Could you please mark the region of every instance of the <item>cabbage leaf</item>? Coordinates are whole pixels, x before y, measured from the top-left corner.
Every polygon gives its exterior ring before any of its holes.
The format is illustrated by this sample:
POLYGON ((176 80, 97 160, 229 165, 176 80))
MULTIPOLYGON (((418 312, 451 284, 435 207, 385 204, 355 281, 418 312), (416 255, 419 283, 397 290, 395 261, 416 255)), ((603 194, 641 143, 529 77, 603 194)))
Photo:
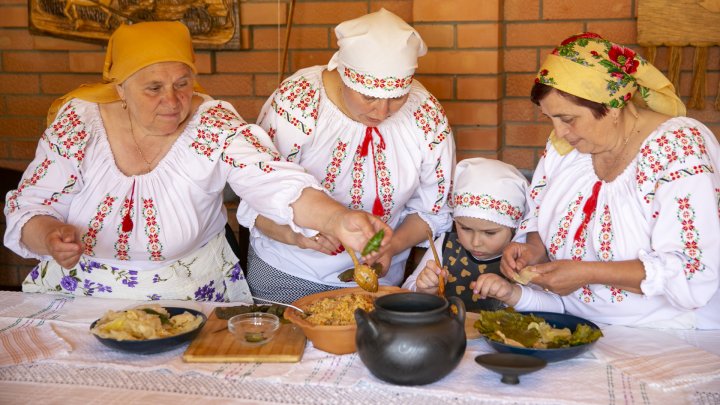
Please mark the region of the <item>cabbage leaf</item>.
POLYGON ((555 328, 540 317, 530 314, 526 315, 515 312, 511 307, 503 310, 493 311, 480 311, 480 317, 475 321, 474 326, 486 338, 507 344, 529 348, 558 348, 576 346, 593 342, 602 337, 602 332, 598 329, 593 328, 586 324, 578 324, 575 331, 571 331, 567 328, 555 328))

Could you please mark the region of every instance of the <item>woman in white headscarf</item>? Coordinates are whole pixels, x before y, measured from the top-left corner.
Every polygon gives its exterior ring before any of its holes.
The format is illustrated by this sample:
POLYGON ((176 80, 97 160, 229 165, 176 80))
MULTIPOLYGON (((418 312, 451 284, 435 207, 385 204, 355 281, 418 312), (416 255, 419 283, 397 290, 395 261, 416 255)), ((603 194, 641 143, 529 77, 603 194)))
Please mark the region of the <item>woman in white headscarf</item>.
MULTIPOLYGON (((302 166, 319 180, 327 192, 336 200, 347 207, 372 212, 395 230, 392 241, 381 251, 379 262, 384 266, 380 284, 398 285, 402 282, 405 264, 410 248, 425 241, 428 229, 437 235, 451 228, 451 215, 446 205, 454 163, 454 140, 445 113, 436 99, 413 78, 418 58, 426 53, 426 47, 416 30, 395 15, 384 9, 340 24, 335 28, 339 49, 326 66, 316 66, 300 70, 283 82, 264 105, 257 123, 271 135, 277 148, 285 158, 302 166)), ((311 293, 354 285, 339 280, 337 275, 354 265, 337 239, 323 233, 308 238, 283 226, 277 226, 242 203, 238 210, 241 223, 251 229, 251 250, 248 261, 248 281, 255 296, 289 302, 311 293)))

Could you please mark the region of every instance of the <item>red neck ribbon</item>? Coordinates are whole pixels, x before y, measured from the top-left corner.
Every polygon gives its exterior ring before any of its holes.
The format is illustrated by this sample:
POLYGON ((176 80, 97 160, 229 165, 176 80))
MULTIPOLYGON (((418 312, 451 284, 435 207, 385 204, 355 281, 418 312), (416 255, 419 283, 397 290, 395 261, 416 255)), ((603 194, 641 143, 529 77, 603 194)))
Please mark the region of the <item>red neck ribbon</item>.
POLYGON ((377 161, 375 153, 375 146, 372 140, 374 131, 378 136, 380 141, 377 148, 381 150, 385 149, 385 144, 384 139, 376 127, 366 127, 365 136, 362 143, 360 154, 362 158, 367 156, 370 148, 372 149, 374 174, 376 193, 375 200, 373 206, 372 213, 379 217, 383 216, 385 212, 379 197, 379 180, 377 177, 377 161))
POLYGON ((596 210, 598 194, 600 189, 602 185, 602 181, 597 181, 593 187, 591 196, 587 199, 586 203, 583 208, 584 217, 582 222, 580 226, 577 230, 574 236, 574 241, 578 242, 584 229, 585 229, 590 220, 592 213, 596 210))
POLYGON ((126 233, 132 231, 133 227, 133 222, 130 215, 132 210, 132 208, 134 201, 134 196, 135 180, 133 180, 132 190, 129 202, 126 213, 122 221, 122 232, 126 233))

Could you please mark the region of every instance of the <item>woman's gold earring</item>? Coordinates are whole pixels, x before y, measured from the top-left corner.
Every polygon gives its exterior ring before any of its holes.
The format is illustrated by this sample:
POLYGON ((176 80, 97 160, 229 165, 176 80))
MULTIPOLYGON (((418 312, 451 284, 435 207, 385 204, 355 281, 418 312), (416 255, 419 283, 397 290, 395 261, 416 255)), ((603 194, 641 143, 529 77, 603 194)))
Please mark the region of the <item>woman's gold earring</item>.
POLYGON ((121 100, 121 105, 123 110, 126 110, 127 108, 127 104, 125 100, 123 100, 125 99, 121 100))

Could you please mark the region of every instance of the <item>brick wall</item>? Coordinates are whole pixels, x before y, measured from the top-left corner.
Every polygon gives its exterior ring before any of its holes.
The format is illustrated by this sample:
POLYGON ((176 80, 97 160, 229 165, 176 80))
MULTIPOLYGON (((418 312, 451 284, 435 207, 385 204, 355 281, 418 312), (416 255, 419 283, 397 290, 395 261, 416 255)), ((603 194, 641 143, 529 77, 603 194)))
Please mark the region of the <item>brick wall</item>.
MULTIPOLYGON (((9 288, 18 289, 21 283, 31 268, 35 265, 37 261, 29 259, 24 259, 15 254, 4 246, 0 250, 0 290, 9 288)), ((20 180, 22 172, 10 169, 0 168, 0 195, 4 196, 8 191, 16 187, 20 180)), ((5 215, 0 215, 0 235, 4 235, 6 227, 5 215)), ((4 199, 0 201, 0 209, 5 209, 4 199)))
MULTIPOLYGON (((528 98, 534 75, 543 57, 566 36, 585 30, 592 30, 614 41, 633 46, 637 51, 635 22, 639 0, 338 0, 297 0, 287 73, 306 66, 326 63, 336 49, 333 27, 340 22, 384 7, 414 24, 430 48, 428 55, 420 59, 417 76, 443 104, 455 132, 459 159, 475 156, 496 157, 530 171, 535 165, 550 129, 549 123, 540 117, 528 98)), ((34 152, 36 143, 44 127, 44 115, 52 100, 81 83, 99 81, 104 55, 103 46, 28 34, 27 0, 0 0, 0 167, 24 169, 34 152)), ((198 51, 199 80, 213 96, 230 101, 247 120, 253 121, 261 106, 277 85, 284 31, 283 27, 288 16, 288 0, 240 0, 242 31, 241 51, 198 51)), ((705 110, 690 110, 689 115, 706 123, 716 134, 720 134, 720 113, 709 107, 717 91, 720 74, 720 50, 716 46, 710 50, 706 87, 708 96, 705 110)), ((686 99, 690 90, 692 49, 684 50, 681 94, 686 99)), ((663 69, 667 66, 667 49, 658 50, 657 65, 663 69)))
MULTIPOLYGON (((532 169, 549 130, 549 124, 540 118, 527 97, 534 74, 544 56, 565 36, 585 30, 593 30, 617 42, 636 46, 635 20, 638 0, 582 0, 571 2, 558 0, 297 0, 287 72, 311 65, 326 63, 336 48, 333 27, 339 22, 385 7, 415 25, 431 49, 420 61, 417 76, 443 103, 455 132, 460 158, 480 155, 497 157, 526 169, 532 169)), ((36 142, 42 130, 46 109, 54 98, 84 82, 98 81, 103 61, 104 46, 30 34, 27 25, 27 0, 0 0, 0 167, 24 168, 34 152, 36 142)), ((246 119, 253 120, 265 100, 277 85, 284 31, 276 26, 285 24, 288 14, 288 0, 240 0, 242 31, 241 51, 198 51, 199 80, 213 96, 231 101, 246 119)), ((710 104, 717 91, 720 72, 720 50, 716 46, 710 50, 707 83, 708 103, 706 109, 688 114, 705 122, 717 133, 720 126, 720 113, 711 109, 710 104)), ((684 51, 681 94, 687 98, 691 81, 692 48, 684 51)), ((662 69, 667 65, 667 49, 660 48, 656 62, 662 69)))

